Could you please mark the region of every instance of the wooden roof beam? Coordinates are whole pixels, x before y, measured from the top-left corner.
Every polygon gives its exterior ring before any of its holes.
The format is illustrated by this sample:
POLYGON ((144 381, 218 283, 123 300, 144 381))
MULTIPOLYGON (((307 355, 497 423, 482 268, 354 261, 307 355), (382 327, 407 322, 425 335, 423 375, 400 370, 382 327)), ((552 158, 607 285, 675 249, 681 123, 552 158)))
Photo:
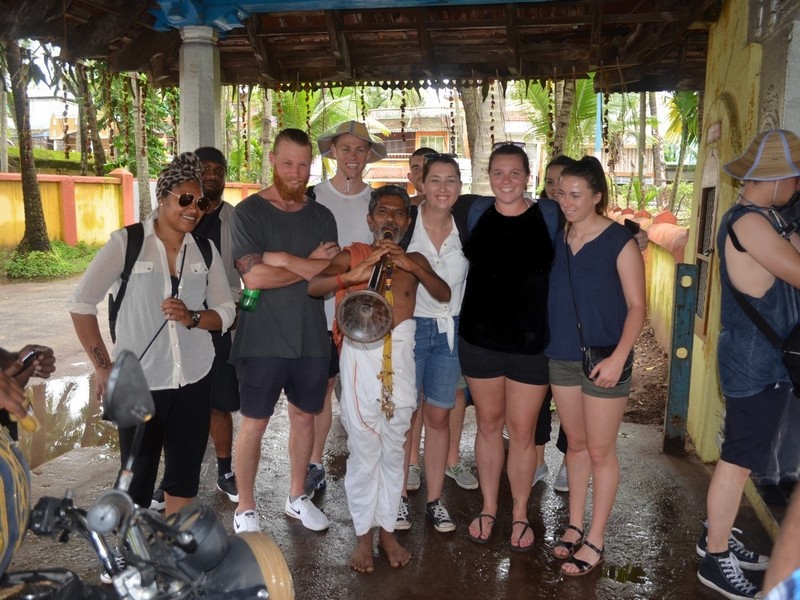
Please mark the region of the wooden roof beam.
POLYGON ((513 57, 513 66, 510 66, 509 69, 512 75, 518 75, 521 70, 521 60, 519 46, 519 36, 516 24, 516 11, 514 3, 508 3, 505 5, 506 29, 506 34, 507 44, 513 57))
POLYGON ((433 46, 430 33, 426 26, 427 13, 424 8, 416 11, 416 17, 418 44, 421 58, 420 68, 427 71, 433 68, 435 61, 435 56, 433 50, 433 46))
POLYGON ((270 51, 268 38, 261 35, 261 23, 258 15, 253 15, 248 18, 244 22, 247 33, 247 36, 259 67, 259 77, 269 84, 279 77, 279 67, 274 57, 273 52, 270 51))
POLYGON ((326 11, 326 19, 331 51, 337 60, 337 70, 343 76, 348 77, 352 75, 352 70, 350 56, 347 41, 343 31, 343 24, 341 16, 341 11, 326 11))

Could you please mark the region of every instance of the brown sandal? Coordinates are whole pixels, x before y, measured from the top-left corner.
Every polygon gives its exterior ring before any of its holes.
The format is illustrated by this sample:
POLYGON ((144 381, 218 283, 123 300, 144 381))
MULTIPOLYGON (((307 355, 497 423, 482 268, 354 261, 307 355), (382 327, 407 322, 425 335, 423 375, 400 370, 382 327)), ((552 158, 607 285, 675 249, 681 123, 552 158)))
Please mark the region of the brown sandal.
POLYGON ((566 560, 572 557, 578 549, 583 541, 584 531, 581 529, 571 524, 567 526, 565 531, 571 529, 579 534, 579 539, 574 542, 569 542, 559 538, 553 549, 553 556, 561 560, 566 560), (565 548, 569 554, 561 556, 555 553, 556 548, 565 548))
POLYGON ((469 539, 474 542, 480 544, 486 544, 490 539, 494 531, 495 516, 485 513, 481 513, 477 518, 479 522, 479 533, 477 537, 468 532, 469 539), (489 534, 484 539, 483 534, 483 518, 487 518, 491 519, 489 534))

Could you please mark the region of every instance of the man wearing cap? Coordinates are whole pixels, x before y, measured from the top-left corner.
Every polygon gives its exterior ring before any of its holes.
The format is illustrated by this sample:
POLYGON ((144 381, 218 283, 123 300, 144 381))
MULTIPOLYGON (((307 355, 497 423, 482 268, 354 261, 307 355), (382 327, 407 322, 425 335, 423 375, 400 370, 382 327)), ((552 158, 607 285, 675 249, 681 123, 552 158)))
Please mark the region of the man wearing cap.
POLYGON ((329 521, 304 492, 305 479, 313 442, 314 415, 322 410, 328 377, 330 342, 326 327, 323 300, 308 296, 306 282, 328 265, 331 258, 338 253, 336 224, 330 210, 306 197, 312 154, 311 142, 304 131, 286 128, 277 135, 269 160, 273 168, 273 184, 236 205, 231 222, 232 248, 236 266, 247 288, 262 290, 253 312, 241 312, 231 352, 231 362, 236 365, 239 382, 242 421, 236 439, 235 465, 238 482, 239 503, 233 519, 236 533, 261 530, 253 491, 261 453, 261 441, 283 389, 288 401, 289 431, 290 487, 284 512, 311 530, 320 531, 328 528, 329 521))
MULTIPOLYGON (((316 201, 329 209, 334 215, 338 231, 338 241, 341 247, 357 242, 371 243, 374 237, 364 218, 372 190, 362 177, 367 164, 381 160, 386 157, 386 150, 384 145, 371 136, 365 124, 352 120, 342 123, 318 139, 318 145, 321 156, 334 159, 337 166, 335 176, 315 186, 313 191, 316 201)), ((315 490, 324 490, 327 484, 322 459, 325 444, 332 422, 331 398, 339 370, 337 353, 331 340, 331 362, 329 366, 329 378, 323 411, 315 418, 314 443, 306 478, 305 493, 311 496, 315 490)), ((334 297, 325 300, 325 310, 328 328, 331 332, 334 316, 334 297)))
POLYGON ((721 221, 717 241, 721 282, 721 330, 718 346, 718 363, 725 406, 724 443, 708 490, 707 501, 708 522, 697 543, 696 552, 703 557, 698 573, 701 582, 729 598, 761 597, 758 589, 742 570, 764 571, 770 558, 750 551, 731 534, 745 483, 751 472, 762 473, 769 461, 776 435, 792 395, 789 375, 781 360, 781 353, 756 326, 740 304, 739 300, 750 305, 783 340, 800 320, 800 238, 795 231, 785 231, 785 219, 782 213, 794 200, 800 186, 800 139, 791 132, 777 129, 759 133, 740 157, 722 167, 728 175, 743 182, 737 202, 726 212, 721 221), (741 294, 738 301, 734 289, 741 294))

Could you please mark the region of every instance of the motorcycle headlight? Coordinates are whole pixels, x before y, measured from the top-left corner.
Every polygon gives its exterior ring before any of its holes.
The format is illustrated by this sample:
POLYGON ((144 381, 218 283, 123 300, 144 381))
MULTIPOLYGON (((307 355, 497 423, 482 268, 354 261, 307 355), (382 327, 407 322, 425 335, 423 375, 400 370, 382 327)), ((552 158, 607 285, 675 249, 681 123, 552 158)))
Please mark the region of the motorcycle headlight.
POLYGON ((217 566, 227 553, 230 545, 227 533, 212 510, 205 505, 192 503, 184 507, 171 517, 168 522, 182 532, 188 532, 193 536, 196 546, 193 550, 178 550, 177 562, 181 565, 199 571, 206 572, 211 570, 217 566))

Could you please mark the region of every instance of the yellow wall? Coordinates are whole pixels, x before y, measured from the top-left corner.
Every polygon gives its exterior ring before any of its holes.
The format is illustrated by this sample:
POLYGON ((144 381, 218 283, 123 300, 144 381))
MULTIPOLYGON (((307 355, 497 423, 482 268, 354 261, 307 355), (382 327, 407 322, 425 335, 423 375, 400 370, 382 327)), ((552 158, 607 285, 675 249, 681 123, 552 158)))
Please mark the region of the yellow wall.
POLYGON ((649 321, 657 340, 662 348, 669 354, 673 321, 673 310, 676 262, 670 252, 654 243, 648 245, 646 266, 647 280, 647 301, 649 321))
POLYGON ((75 205, 78 239, 88 244, 101 245, 107 243, 110 232, 124 226, 122 207, 122 201, 119 184, 76 183, 75 188, 75 205))
MULTIPOLYGON (((690 239, 686 249, 686 262, 693 262, 697 246, 698 212, 703 185, 699 185, 706 161, 718 159, 720 166, 739 155, 758 129, 759 90, 762 56, 761 46, 747 42, 749 5, 747 0, 731 0, 724 3, 721 17, 710 30, 702 122, 703 127, 697 165, 690 239), (707 131, 716 123, 720 124, 721 135, 717 141, 707 143, 707 131)), ((711 260, 709 295, 711 300, 707 314, 707 334, 701 335, 695 334, 688 420, 688 430, 701 460, 712 461, 718 459, 719 451, 716 442, 721 420, 722 398, 718 380, 716 360, 717 341, 720 331, 718 261, 716 251, 711 260)), ((730 177, 720 173, 717 179, 714 229, 715 233, 721 217, 735 201, 737 185, 730 177)))
MULTIPOLYGON (((23 197, 21 183, 17 181, 0 180, 0 247, 13 248, 19 243, 23 236, 25 227, 23 197)), ((58 240, 63 239, 60 192, 59 185, 53 182, 41 182, 39 184, 44 214, 50 240, 58 240)))

